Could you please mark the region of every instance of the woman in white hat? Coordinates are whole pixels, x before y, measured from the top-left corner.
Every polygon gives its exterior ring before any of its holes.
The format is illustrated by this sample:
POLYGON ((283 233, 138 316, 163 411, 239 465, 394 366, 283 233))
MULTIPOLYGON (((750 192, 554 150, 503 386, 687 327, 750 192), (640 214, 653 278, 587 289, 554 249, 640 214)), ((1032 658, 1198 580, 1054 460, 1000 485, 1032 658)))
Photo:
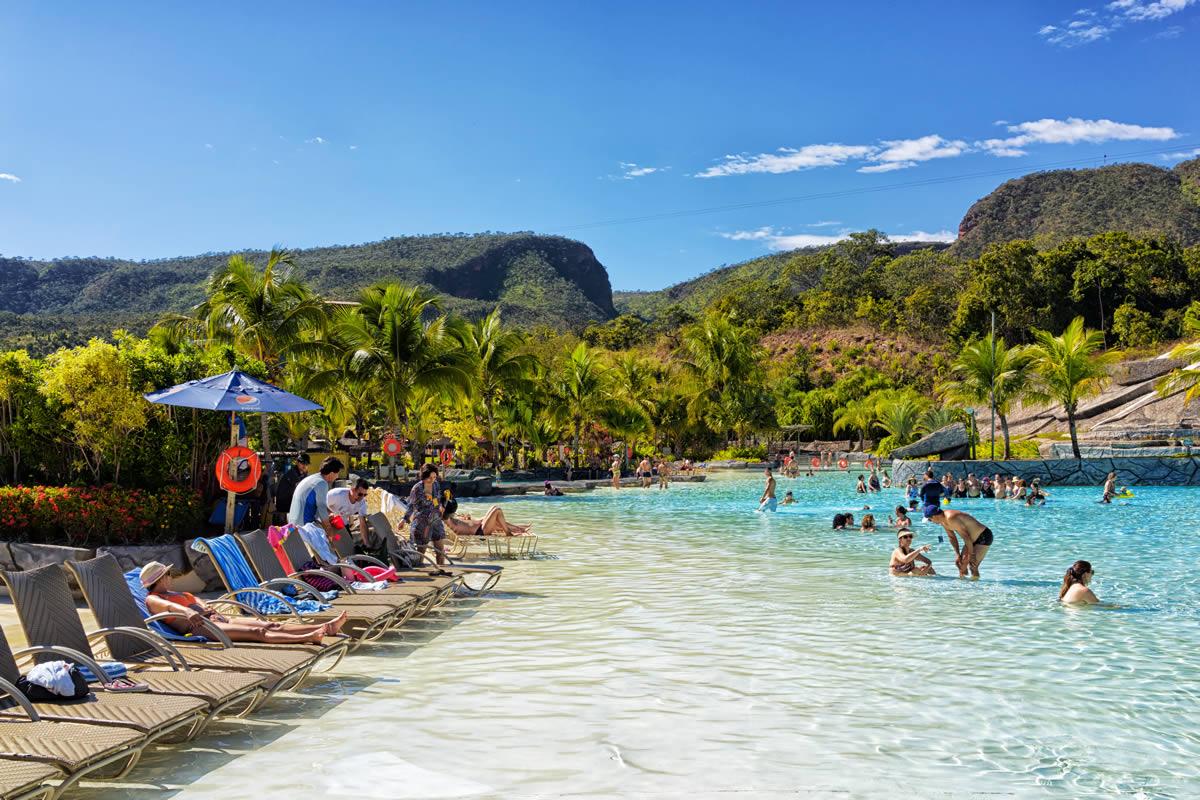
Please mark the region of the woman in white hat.
POLYGON ((889 567, 891 575, 900 577, 919 576, 931 576, 936 574, 930 560, 923 554, 930 550, 931 546, 927 544, 915 549, 910 547, 914 534, 910 529, 900 529, 898 533, 898 546, 892 553, 889 567))
POLYGON ((140 581, 148 593, 146 600, 148 610, 153 614, 169 612, 184 615, 186 619, 167 619, 166 624, 183 634, 205 635, 202 620, 207 620, 225 633, 232 641, 283 644, 311 643, 320 645, 325 635, 338 635, 348 615, 344 612, 336 619, 326 623, 305 625, 264 621, 251 618, 230 619, 217 612, 191 593, 174 591, 171 585, 170 567, 159 562, 150 562, 140 570, 140 581))

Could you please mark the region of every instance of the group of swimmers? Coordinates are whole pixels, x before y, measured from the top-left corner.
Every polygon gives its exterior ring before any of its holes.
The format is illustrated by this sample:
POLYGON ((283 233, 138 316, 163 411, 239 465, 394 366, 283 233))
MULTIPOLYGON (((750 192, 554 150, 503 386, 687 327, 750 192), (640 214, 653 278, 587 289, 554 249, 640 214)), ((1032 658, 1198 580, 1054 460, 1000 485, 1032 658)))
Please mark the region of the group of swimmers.
MULTIPOLYGON (((1030 481, 1016 476, 1009 477, 998 473, 992 478, 985 476, 980 480, 972 472, 965 478, 956 479, 948 473, 941 478, 942 494, 943 498, 979 498, 1023 501, 1029 506, 1044 504, 1049 494, 1042 488, 1040 478, 1034 478, 1030 481)), ((919 488, 916 477, 907 480, 906 493, 911 508, 916 508, 919 492, 919 488)))
MULTIPOLYGON (((649 457, 642 457, 635 470, 635 476, 642 488, 650 488, 657 478, 658 487, 661 491, 669 488, 671 471, 671 466, 665 458, 661 458, 652 465, 649 457)), ((612 479, 612 488, 619 490, 621 477, 622 461, 620 454, 614 454, 610 469, 612 479)), ((691 467, 690 462, 685 461, 685 467, 682 471, 690 471, 691 467)))

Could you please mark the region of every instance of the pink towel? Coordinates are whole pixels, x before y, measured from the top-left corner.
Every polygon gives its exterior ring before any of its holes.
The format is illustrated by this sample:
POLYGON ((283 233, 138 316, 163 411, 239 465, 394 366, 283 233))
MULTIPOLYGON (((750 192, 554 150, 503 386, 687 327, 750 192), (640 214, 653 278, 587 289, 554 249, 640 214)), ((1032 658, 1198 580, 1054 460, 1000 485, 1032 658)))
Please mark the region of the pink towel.
POLYGON ((291 525, 286 526, 273 526, 269 527, 267 535, 269 544, 271 545, 280 564, 284 570, 286 575, 290 575, 297 571, 292 564, 283 547, 284 540, 291 531, 291 525))
POLYGON ((363 568, 364 571, 377 581, 382 581, 395 582, 399 580, 394 567, 383 568, 376 566, 368 565, 363 568))

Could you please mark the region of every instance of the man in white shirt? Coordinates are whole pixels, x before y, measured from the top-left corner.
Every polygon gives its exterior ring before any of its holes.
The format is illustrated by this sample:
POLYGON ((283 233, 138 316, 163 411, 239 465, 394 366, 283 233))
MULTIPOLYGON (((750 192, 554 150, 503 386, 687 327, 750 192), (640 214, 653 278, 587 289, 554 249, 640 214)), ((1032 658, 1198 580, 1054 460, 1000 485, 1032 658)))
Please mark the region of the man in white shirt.
POLYGON ((328 457, 321 464, 317 473, 306 477, 297 484, 293 496, 291 507, 288 514, 288 522, 299 527, 309 523, 316 522, 324 528, 327 534, 331 531, 327 498, 330 486, 336 481, 343 467, 342 462, 335 457, 328 457))
POLYGON ((370 487, 366 480, 359 478, 349 487, 330 489, 327 494, 327 502, 329 513, 340 516, 350 531, 353 516, 357 515, 359 536, 360 540, 364 547, 369 547, 369 540, 367 524, 367 509, 366 498, 370 487))

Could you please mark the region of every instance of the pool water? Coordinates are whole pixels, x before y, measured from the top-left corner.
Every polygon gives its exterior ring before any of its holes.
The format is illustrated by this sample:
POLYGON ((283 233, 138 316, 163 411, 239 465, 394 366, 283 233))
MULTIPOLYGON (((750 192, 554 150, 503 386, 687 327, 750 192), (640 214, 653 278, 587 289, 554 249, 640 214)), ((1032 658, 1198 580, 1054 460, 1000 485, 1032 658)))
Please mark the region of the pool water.
POLYGON ((1048 505, 1031 509, 1016 501, 956 500, 996 532, 978 583, 957 579, 949 543, 936 544, 938 527, 919 521, 917 544, 933 541, 938 578, 892 578, 885 567, 896 536, 887 528, 874 535, 829 530, 833 513, 871 507, 881 521, 902 498, 899 489, 868 496, 854 494, 854 476, 842 473, 779 481, 800 500, 774 514, 755 514, 761 477, 716 477, 703 484, 502 500, 510 519, 535 522, 547 559, 510 563, 497 595, 421 623, 402 642, 359 651, 332 676, 291 703, 280 698, 260 722, 225 726, 181 767, 178 755, 149 755, 143 777, 187 798, 290 797, 296 792, 383 798, 704 797, 1091 797, 1190 798, 1200 796, 1200 738, 1196 724, 1196 681, 1200 674, 1200 579, 1200 489, 1139 487, 1133 500, 1098 506, 1099 488, 1052 488, 1048 505), (1094 591, 1114 608, 1063 609, 1055 600, 1064 570, 1079 557, 1095 564, 1094 591))

